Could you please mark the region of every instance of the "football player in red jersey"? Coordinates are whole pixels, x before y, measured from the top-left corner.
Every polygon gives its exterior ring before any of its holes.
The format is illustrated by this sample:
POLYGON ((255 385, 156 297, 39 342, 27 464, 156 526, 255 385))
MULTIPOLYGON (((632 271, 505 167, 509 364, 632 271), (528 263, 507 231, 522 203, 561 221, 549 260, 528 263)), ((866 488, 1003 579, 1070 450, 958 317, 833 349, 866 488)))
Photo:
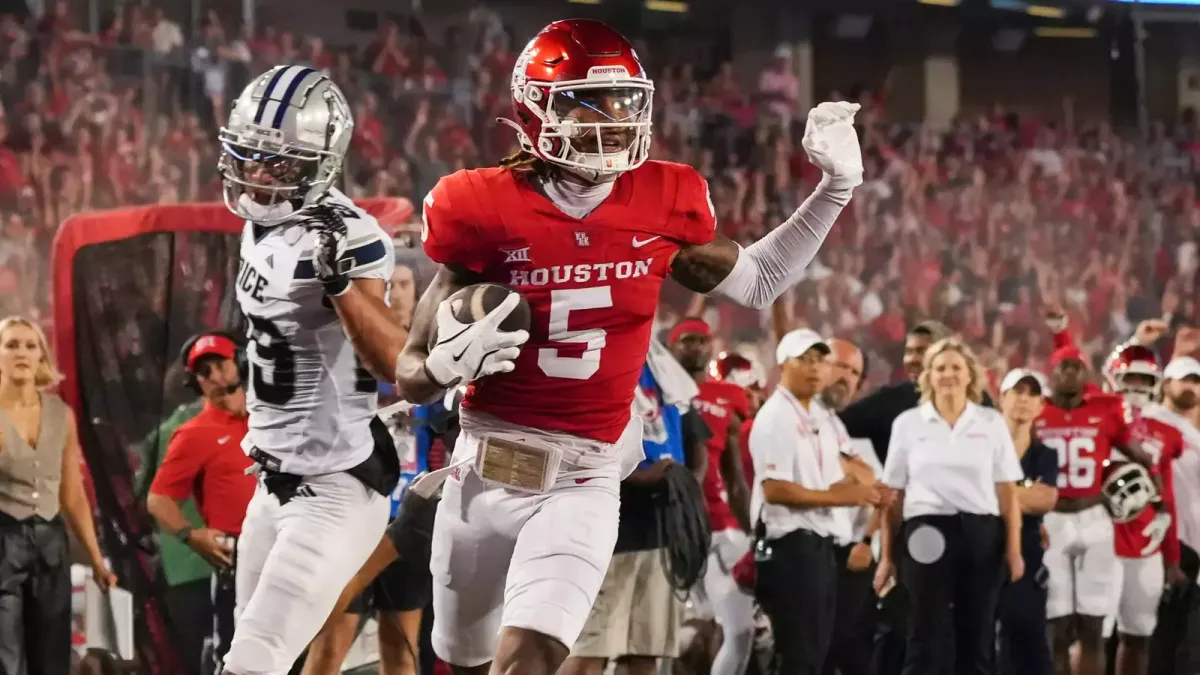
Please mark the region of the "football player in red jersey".
POLYGON ((711 365, 711 374, 714 379, 729 382, 743 388, 748 398, 748 417, 739 425, 738 446, 742 462, 743 474, 747 485, 753 485, 753 461, 749 451, 749 438, 754 418, 765 399, 766 377, 761 366, 739 354, 722 352, 711 365))
POLYGON ((690 318, 680 322, 669 332, 668 345, 680 363, 696 380, 699 392, 692 404, 713 433, 708 444, 708 465, 703 485, 712 531, 712 546, 703 579, 693 601, 698 617, 715 620, 722 630, 722 641, 712 661, 712 675, 739 675, 745 670, 752 650, 755 627, 753 597, 738 586, 731 573, 735 563, 750 550, 749 490, 743 474, 739 441, 741 422, 749 417, 749 403, 745 389, 730 382, 709 377, 709 367, 712 357, 711 329, 702 319, 690 318))
MULTIPOLYGON (((617 529, 619 481, 641 460, 640 423, 630 417, 634 389, 645 360, 662 282, 669 275, 693 291, 716 294, 749 306, 764 307, 798 279, 862 178, 862 157, 853 123, 857 104, 824 102, 810 112, 803 145, 824 176, 816 190, 788 220, 748 248, 716 234, 714 211, 704 179, 690 166, 648 160, 653 85, 629 42, 606 25, 592 20, 568 20, 549 24, 520 52, 511 82, 517 135, 522 151, 496 168, 461 171, 442 179, 424 201, 424 250, 441 268, 418 305, 410 334, 351 284, 331 300, 367 366, 378 372, 395 371, 398 388, 409 401, 427 401, 457 383, 471 383, 462 405, 461 434, 438 512, 432 547, 436 653, 461 671, 540 675, 556 672, 582 629, 610 560, 617 529), (506 332, 498 326, 519 301, 514 293, 482 321, 458 323, 447 298, 465 286, 488 281, 511 285, 530 304, 531 330, 506 332)), ((342 268, 337 241, 321 236, 312 254, 319 270, 342 268)))
MULTIPOLYGON (((1114 675, 1146 675, 1149 665, 1149 641, 1156 627, 1159 604, 1165 583, 1178 584, 1184 579, 1180 566, 1180 547, 1175 521, 1172 464, 1183 452, 1183 433, 1167 421, 1166 408, 1155 402, 1159 397, 1162 376, 1155 354, 1148 348, 1134 343, 1118 347, 1108 359, 1104 371, 1107 389, 1120 395, 1139 412, 1132 428, 1132 437, 1153 458, 1161 485, 1162 508, 1146 508, 1134 520, 1114 525, 1115 549, 1122 572, 1115 623, 1119 639, 1115 662, 1114 675)), ((1113 461, 1124 461, 1119 451, 1114 451, 1113 461)))
POLYGON ((1066 345, 1052 353, 1051 396, 1034 428, 1037 437, 1059 455, 1058 499, 1054 511, 1044 517, 1050 545, 1044 559, 1049 573, 1047 615, 1050 620, 1056 668, 1062 674, 1071 673, 1069 649, 1073 636, 1080 640, 1078 675, 1101 675, 1104 671, 1103 627, 1105 617, 1112 615, 1120 581, 1120 567, 1115 554, 1112 521, 1101 500, 1102 469, 1114 448, 1121 450, 1125 456, 1149 469, 1154 461, 1132 438, 1133 410, 1117 395, 1102 393, 1084 393, 1088 370, 1079 349, 1066 345))

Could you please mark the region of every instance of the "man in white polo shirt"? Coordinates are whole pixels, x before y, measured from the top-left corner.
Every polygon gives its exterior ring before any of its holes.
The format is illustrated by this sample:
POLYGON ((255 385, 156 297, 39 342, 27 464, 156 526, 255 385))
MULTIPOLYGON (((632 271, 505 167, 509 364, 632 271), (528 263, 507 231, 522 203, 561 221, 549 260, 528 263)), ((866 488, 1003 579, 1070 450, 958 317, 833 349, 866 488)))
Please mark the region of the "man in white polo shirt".
POLYGON ((834 548, 836 540, 849 541, 853 532, 849 507, 878 504, 880 492, 874 484, 859 479, 870 474, 870 468, 855 456, 846 436, 838 432, 832 413, 817 398, 825 383, 829 348, 819 335, 805 328, 786 333, 777 347, 777 361, 781 369, 781 383, 759 412, 748 442, 756 471, 750 508, 756 519, 757 600, 771 619, 780 671, 794 675, 821 675, 828 652, 834 625, 838 571, 834 548))
MULTIPOLYGON (((1162 405, 1154 407, 1157 418, 1181 430, 1184 442, 1182 454, 1172 463, 1172 472, 1180 553, 1180 566, 1184 574, 1192 583, 1196 583, 1200 546, 1200 432, 1190 419, 1200 403, 1200 360, 1186 356, 1173 358, 1163 370, 1162 405)), ((1159 608, 1158 625, 1150 645, 1150 672, 1200 672, 1200 592, 1194 588, 1188 593, 1168 594, 1159 608)))

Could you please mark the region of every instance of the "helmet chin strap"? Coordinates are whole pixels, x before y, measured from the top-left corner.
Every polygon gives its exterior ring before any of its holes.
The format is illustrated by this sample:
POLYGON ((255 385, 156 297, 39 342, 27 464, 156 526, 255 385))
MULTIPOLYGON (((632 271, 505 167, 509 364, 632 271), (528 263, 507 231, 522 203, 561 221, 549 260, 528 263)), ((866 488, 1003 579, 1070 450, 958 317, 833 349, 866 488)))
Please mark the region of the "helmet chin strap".
MULTIPOLYGON (((560 167, 585 181, 590 184, 598 184, 607 183, 615 181, 620 174, 619 172, 602 172, 598 170, 569 165, 559 165, 560 167)), ((580 153, 575 153, 575 157, 584 156, 580 153)))
POLYGON ((278 222, 297 212, 290 200, 284 200, 268 205, 261 204, 255 201, 247 194, 243 192, 238 199, 238 206, 248 217, 252 221, 257 223, 267 221, 278 222))

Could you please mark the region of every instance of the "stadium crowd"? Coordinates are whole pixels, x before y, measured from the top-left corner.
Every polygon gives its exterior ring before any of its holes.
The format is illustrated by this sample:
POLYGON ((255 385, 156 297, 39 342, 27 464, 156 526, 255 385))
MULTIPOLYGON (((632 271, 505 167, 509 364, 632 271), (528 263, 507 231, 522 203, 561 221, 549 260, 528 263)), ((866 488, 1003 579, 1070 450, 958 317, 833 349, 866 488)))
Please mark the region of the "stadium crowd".
MULTIPOLYGON (((796 316, 824 335, 851 336, 878 356, 871 384, 893 379, 894 346, 913 317, 940 317, 983 349, 982 358, 997 377, 1018 361, 1037 368, 1050 350, 1038 331, 1026 331, 1050 304, 1070 314, 1086 353, 1095 357, 1146 317, 1193 317, 1192 292, 1199 258, 1193 232, 1199 215, 1191 172, 1197 137, 1188 125, 1156 126, 1151 144, 1141 147, 1064 101, 1057 120, 1022 119, 998 106, 987 114, 963 117, 945 132, 888 118, 885 93, 855 88, 844 93, 865 105, 859 116, 868 178, 805 281, 792 294, 796 316)), ((2 130, 0 158, 0 310, 48 317, 48 247, 60 222, 76 212, 119 205, 219 199, 214 131, 231 96, 253 72, 283 61, 329 68, 355 106, 356 126, 348 190, 352 195, 405 196, 417 203, 442 174, 494 162, 515 149, 511 133, 493 120, 509 111, 508 75, 516 55, 500 17, 482 8, 435 40, 414 20, 404 29, 390 22, 360 51, 327 46, 317 37, 301 37, 267 26, 246 37, 213 12, 194 41, 160 11, 128 4, 96 36, 80 32, 61 1, 50 16, 23 22, 10 15, 0 18, 2 130)), ((728 62, 705 74, 689 64, 657 66, 649 47, 656 84, 654 157, 695 164, 709 178, 722 229, 741 242, 751 241, 792 211, 820 177, 799 146, 803 115, 795 106, 798 87, 785 46, 755 82, 739 82, 728 62)), ((762 317, 723 305, 708 316, 726 346, 761 342, 767 334, 762 317)), ((698 309, 689 297, 675 297, 676 316, 662 316, 663 326, 698 309)))

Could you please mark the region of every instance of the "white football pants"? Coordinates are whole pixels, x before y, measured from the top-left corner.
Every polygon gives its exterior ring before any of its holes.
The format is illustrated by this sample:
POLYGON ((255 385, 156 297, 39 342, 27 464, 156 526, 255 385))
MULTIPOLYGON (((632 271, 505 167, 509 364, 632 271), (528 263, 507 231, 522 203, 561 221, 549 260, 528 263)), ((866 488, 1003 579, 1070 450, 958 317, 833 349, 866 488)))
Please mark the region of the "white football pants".
POLYGON ((226 670, 237 675, 286 675, 297 658, 323 625, 347 583, 357 572, 381 540, 389 518, 389 499, 344 472, 305 477, 297 494, 283 506, 260 482, 248 507, 237 549, 236 586, 237 590, 236 629, 225 663, 226 670))

